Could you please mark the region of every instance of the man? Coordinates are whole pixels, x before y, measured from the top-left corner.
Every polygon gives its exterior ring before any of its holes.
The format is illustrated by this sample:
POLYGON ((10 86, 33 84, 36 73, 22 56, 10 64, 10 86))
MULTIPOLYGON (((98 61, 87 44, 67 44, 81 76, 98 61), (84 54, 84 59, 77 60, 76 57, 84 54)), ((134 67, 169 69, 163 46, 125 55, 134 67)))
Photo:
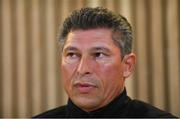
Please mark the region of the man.
POLYGON ((130 76, 133 72, 136 60, 136 57, 134 53, 132 53, 132 41, 133 39, 131 26, 125 18, 110 11, 104 8, 96 7, 98 8, 83 8, 79 10, 74 11, 70 16, 65 19, 60 36, 60 42, 62 47, 61 62, 61 68, 63 83, 65 89, 69 97, 68 104, 46 112, 35 117, 43 118, 46 117, 48 118, 59 117, 175 117, 169 113, 163 111, 143 102, 137 100, 133 100, 127 96, 125 86, 125 79, 130 76))

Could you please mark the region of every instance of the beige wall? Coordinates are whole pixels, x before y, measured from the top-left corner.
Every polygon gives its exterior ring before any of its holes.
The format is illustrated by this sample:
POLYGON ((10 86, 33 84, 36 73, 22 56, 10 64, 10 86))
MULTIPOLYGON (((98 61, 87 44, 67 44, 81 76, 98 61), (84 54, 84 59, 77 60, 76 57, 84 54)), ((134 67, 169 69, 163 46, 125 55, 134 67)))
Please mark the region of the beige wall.
POLYGON ((150 103, 163 109, 180 116, 180 11, 180 0, 0 0, 0 117, 30 117, 41 112, 66 103, 67 97, 62 88, 60 77, 58 53, 57 38, 59 27, 65 17, 74 9, 80 8, 84 6, 104 6, 125 16, 126 16, 133 26, 135 38, 134 45, 134 50, 137 54, 138 60, 135 74, 127 80, 127 89, 130 96, 150 103))

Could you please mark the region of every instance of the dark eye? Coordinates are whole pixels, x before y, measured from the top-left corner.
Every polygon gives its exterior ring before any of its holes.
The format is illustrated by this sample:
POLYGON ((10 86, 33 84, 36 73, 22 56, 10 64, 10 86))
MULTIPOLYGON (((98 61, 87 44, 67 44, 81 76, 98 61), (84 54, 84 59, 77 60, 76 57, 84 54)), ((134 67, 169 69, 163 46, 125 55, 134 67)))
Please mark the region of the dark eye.
POLYGON ((70 64, 75 63, 78 61, 79 61, 80 57, 80 55, 78 53, 74 52, 68 52, 64 54, 64 58, 63 58, 65 62, 70 64))
POLYGON ((71 52, 69 54, 68 52, 66 56, 69 58, 77 58, 79 56, 75 53, 71 52))
POLYGON ((107 55, 105 55, 105 54, 101 52, 98 52, 93 55, 97 58, 101 58, 107 55))

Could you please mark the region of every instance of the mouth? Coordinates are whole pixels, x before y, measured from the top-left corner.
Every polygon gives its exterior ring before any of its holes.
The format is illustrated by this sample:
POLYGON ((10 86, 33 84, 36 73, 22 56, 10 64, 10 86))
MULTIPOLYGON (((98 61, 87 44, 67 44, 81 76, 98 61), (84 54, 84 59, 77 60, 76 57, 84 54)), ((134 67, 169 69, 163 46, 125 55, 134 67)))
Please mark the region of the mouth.
POLYGON ((90 91, 91 91, 95 88, 97 87, 93 84, 89 83, 76 83, 75 86, 80 93, 90 93, 90 91))

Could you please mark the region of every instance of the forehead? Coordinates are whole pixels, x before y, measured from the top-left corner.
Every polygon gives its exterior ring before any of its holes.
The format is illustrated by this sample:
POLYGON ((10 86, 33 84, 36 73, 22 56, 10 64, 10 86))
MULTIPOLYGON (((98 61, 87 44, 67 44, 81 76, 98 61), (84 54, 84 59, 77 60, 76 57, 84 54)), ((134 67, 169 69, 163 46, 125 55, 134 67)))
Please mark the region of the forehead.
POLYGON ((98 45, 103 46, 101 45, 109 47, 115 45, 112 39, 112 31, 110 29, 100 28, 98 29, 82 30, 74 30, 69 33, 67 37, 67 39, 65 43, 64 48, 68 46, 76 46, 81 45, 81 47, 87 47, 96 46, 100 46, 98 45))

